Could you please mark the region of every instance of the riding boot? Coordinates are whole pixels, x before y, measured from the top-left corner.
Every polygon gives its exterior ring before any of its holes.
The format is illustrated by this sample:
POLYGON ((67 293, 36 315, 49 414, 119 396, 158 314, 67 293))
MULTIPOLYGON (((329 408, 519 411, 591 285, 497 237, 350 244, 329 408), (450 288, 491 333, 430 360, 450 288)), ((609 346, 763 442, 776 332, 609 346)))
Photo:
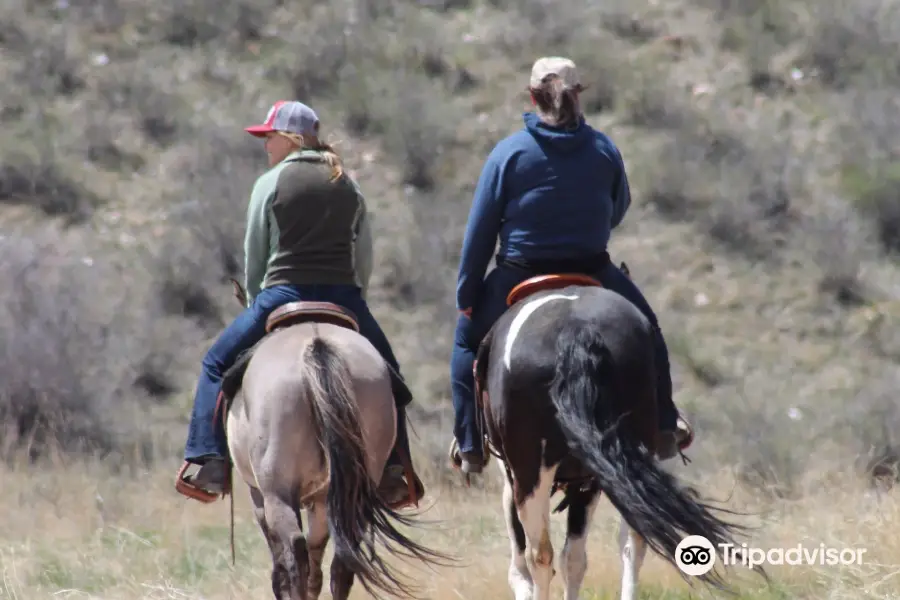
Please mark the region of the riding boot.
POLYGON ((675 430, 661 430, 659 433, 659 439, 657 445, 657 455, 660 460, 666 460, 672 458, 689 447, 693 440, 693 429, 684 417, 678 416, 675 430))
POLYGON ((482 473, 485 463, 483 454, 476 452, 463 452, 459 450, 459 444, 457 439, 453 437, 449 451, 449 455, 451 463, 455 468, 468 475, 482 473))
POLYGON ((228 492, 229 482, 229 470, 227 461, 223 457, 211 456, 200 459, 194 459, 190 462, 186 462, 176 478, 176 490, 187 497, 206 503, 214 501, 216 497, 228 492), (192 464, 200 464, 201 466, 195 474, 191 475, 186 474, 186 470, 192 464))
POLYGON ((665 397, 660 396, 658 401, 660 414, 659 419, 659 436, 657 454, 661 460, 667 460, 684 450, 692 443, 694 435, 692 427, 686 419, 680 415, 672 400, 671 393, 665 397))
POLYGON ((220 379, 205 362, 203 373, 198 384, 190 422, 188 438, 185 449, 185 461, 176 476, 175 489, 181 494, 189 498, 206 503, 213 502, 219 496, 229 491, 228 449, 223 420, 218 412, 220 379), (186 472, 195 465, 201 466, 193 475, 186 472))
POLYGON ((395 443, 387 461, 378 490, 380 497, 393 509, 397 509, 412 505, 417 505, 419 501, 424 495, 424 485, 413 469, 407 427, 405 406, 397 406, 397 433, 395 443), (412 478, 412 487, 408 480, 408 476, 412 478))

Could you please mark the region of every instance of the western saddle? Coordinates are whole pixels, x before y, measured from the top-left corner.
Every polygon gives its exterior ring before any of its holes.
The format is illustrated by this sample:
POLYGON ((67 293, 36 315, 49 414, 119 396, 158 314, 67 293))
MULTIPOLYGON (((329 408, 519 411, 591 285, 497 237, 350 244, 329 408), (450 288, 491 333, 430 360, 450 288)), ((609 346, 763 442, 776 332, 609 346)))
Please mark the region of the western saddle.
POLYGON ((357 316, 352 311, 336 304, 328 302, 298 301, 285 304, 276 309, 268 316, 266 324, 266 332, 271 333, 275 330, 306 322, 328 323, 360 332, 357 316))
POLYGON ((522 282, 513 288, 508 295, 506 301, 508 307, 538 292, 555 289, 559 289, 571 286, 579 286, 602 287, 601 283, 592 277, 581 274, 548 274, 532 277, 522 282))

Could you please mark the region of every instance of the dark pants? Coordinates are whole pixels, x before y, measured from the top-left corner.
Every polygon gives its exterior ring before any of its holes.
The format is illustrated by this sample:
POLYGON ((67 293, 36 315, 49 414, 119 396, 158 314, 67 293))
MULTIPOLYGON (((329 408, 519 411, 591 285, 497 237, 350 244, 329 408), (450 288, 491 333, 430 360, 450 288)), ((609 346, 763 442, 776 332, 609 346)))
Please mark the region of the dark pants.
MULTIPOLYGON (((455 341, 451 359, 451 387, 455 414, 454 433, 461 451, 481 454, 482 449, 476 424, 477 407, 475 400, 473 366, 478 346, 493 325, 507 309, 506 296, 516 285, 538 273, 511 266, 501 265, 491 271, 485 279, 482 296, 477 305, 473 307, 471 318, 460 314, 456 327, 455 341)), ((632 302, 650 321, 657 334, 655 347, 658 372, 658 383, 659 426, 663 430, 675 430, 678 413, 672 400, 672 384, 668 351, 655 315, 640 290, 620 269, 610 262, 604 261, 604 266, 597 272, 591 274, 605 287, 621 295, 632 302)))
MULTIPOLYGON (((352 311, 357 317, 361 334, 372 343, 386 361, 399 373, 399 367, 388 340, 370 311, 358 287, 350 285, 304 285, 296 286, 280 285, 263 289, 254 300, 251 306, 242 311, 232 323, 223 331, 204 357, 200 376, 196 391, 184 456, 186 461, 201 464, 208 457, 226 457, 228 453, 224 430, 220 420, 213 421, 217 399, 225 371, 234 364, 239 354, 253 346, 265 337, 265 323, 269 315, 280 306, 292 301, 318 301, 335 303, 352 311)), ((402 428, 405 434, 405 419, 401 418, 402 428)), ((398 431, 397 442, 401 443, 401 432, 398 431)))

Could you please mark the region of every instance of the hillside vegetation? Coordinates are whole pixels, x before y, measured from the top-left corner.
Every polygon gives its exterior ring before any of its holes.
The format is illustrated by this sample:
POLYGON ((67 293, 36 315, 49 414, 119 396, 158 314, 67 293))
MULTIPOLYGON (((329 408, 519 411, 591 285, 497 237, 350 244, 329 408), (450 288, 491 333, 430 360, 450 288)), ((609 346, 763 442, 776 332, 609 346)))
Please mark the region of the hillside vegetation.
MULTIPOLYGON (((673 353, 678 405, 694 420, 698 437, 683 475, 724 491, 736 481, 749 506, 784 511, 777 539, 809 534, 817 546, 828 523, 845 527, 828 535, 864 537, 877 564, 869 571, 826 578, 814 570, 781 598, 831 596, 895 598, 900 582, 889 575, 900 554, 886 531, 898 523, 896 506, 856 522, 858 489, 877 478, 892 480, 898 455, 900 333, 900 5, 886 0, 618 0, 607 2, 536 0, 348 0, 288 2, 277 0, 0 0, 0 408, 0 488, 18 491, 1 501, 0 598, 43 598, 66 588, 105 597, 228 597, 267 590, 267 552, 245 505, 239 512, 254 573, 217 578, 227 567, 220 513, 184 504, 170 487, 183 446, 193 389, 203 352, 237 310, 227 278, 241 275, 243 223, 250 186, 266 166, 261 145, 241 129, 262 119, 275 99, 308 101, 323 118, 323 128, 358 179, 374 213, 376 261, 371 302, 415 390, 415 449, 441 516, 464 523, 456 541, 494 553, 481 567, 487 596, 505 593, 506 547, 496 488, 462 491, 443 466, 451 432, 448 376, 458 252, 475 182, 492 144, 520 127, 529 66, 540 55, 572 56, 589 85, 583 101, 589 123, 613 136, 628 166, 634 201, 610 248, 614 261, 625 261, 659 315, 673 353), (155 550, 128 563, 111 564, 135 542, 126 530, 155 550), (90 552, 107 552, 104 570, 91 566, 90 552), (793 509, 809 520, 793 529, 793 509), (189 549, 201 538, 209 553, 189 549), (136 496, 149 516, 137 518, 136 496)), ((607 512, 595 534, 608 562, 589 578, 599 598, 612 597, 619 574, 607 512)), ((676 598, 677 576, 651 560, 647 598, 676 598)), ((465 589, 465 574, 450 574, 446 589, 465 589)))

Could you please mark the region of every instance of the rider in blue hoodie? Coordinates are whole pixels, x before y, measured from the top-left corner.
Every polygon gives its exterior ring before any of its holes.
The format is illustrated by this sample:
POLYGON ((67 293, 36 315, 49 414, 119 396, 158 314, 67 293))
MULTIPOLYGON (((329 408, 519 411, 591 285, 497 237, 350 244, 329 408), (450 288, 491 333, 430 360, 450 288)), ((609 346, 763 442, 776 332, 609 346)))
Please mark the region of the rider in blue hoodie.
POLYGON ((462 247, 456 300, 459 316, 451 362, 452 393, 455 412, 454 441, 450 458, 467 473, 479 473, 483 465, 482 446, 477 428, 473 368, 476 349, 496 320, 507 310, 506 296, 518 284, 534 275, 577 271, 595 277, 602 285, 624 296, 646 315, 657 333, 656 353, 659 369, 660 458, 670 458, 690 443, 694 433, 673 404, 668 352, 654 312, 634 282, 610 261, 607 247, 611 232, 621 222, 632 200, 622 155, 610 138, 585 123, 577 98, 582 89, 574 62, 562 57, 544 57, 534 63, 529 90, 536 111, 524 114, 524 128, 499 142, 488 157, 477 184, 462 247), (498 238, 500 245, 495 268, 484 278, 498 238))

